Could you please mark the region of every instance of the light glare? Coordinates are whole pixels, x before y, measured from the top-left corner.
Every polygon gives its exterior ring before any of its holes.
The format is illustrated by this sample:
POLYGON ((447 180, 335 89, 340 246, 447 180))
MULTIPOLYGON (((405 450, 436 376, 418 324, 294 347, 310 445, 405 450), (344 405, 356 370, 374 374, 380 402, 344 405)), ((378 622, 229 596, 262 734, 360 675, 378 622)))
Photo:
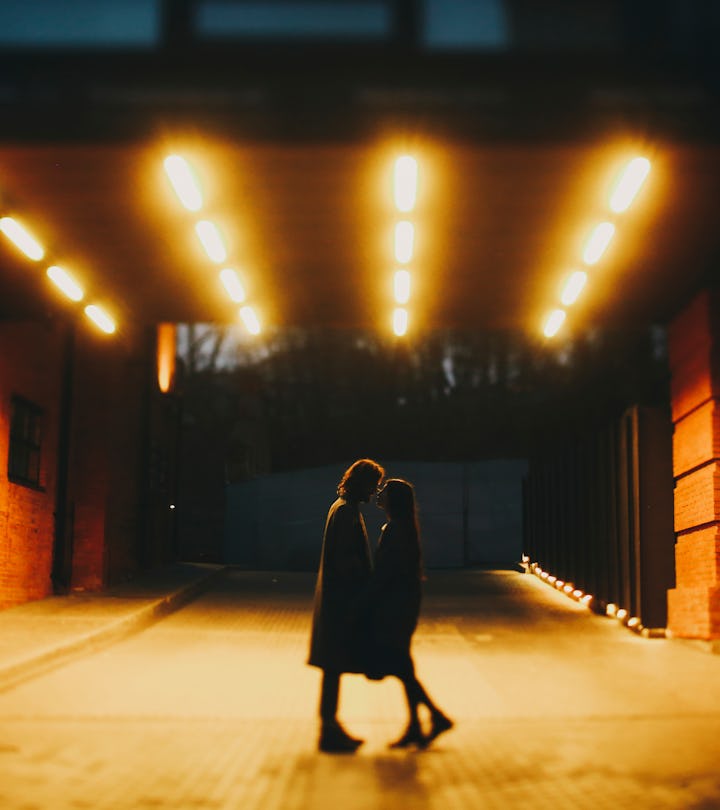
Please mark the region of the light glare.
POLYGON ((416 202, 417 188, 417 162, 412 156, 402 156, 397 159, 395 163, 394 180, 394 190, 395 204, 397 209, 402 212, 408 212, 412 211, 416 202))
POLYGON ((565 284, 561 294, 561 301, 563 305, 568 306, 572 305, 578 298, 587 280, 587 273, 580 271, 575 271, 570 275, 565 284))
POLYGON ((414 239, 414 227, 412 223, 408 221, 401 221, 396 224, 395 231, 395 257, 398 262, 403 264, 409 263, 413 255, 414 239))
POLYGON ((84 297, 84 293, 82 289, 72 277, 63 268, 54 265, 49 267, 46 271, 47 275, 60 290, 69 298, 74 301, 80 301, 84 297))
POLYGON ((220 276, 221 281, 231 300, 237 303, 243 303, 246 298, 245 292, 242 284, 236 272, 230 268, 226 268, 221 271, 220 276))
POLYGON ((240 309, 239 314, 242 321, 249 333, 253 335, 258 335, 261 330, 260 322, 254 309, 249 306, 245 306, 240 309))
POLYGON ((196 223, 195 228, 198 237, 211 261, 217 263, 221 263, 225 261, 227 257, 227 252, 221 235, 217 227, 211 222, 207 220, 202 220, 196 223))
POLYGON ((555 309, 547 317, 543 330, 544 335, 549 338, 557 334, 557 333, 565 321, 566 315, 565 311, 561 309, 555 309))
POLYGON ((641 156, 630 161, 616 185, 610 199, 610 209, 616 213, 621 213, 627 210, 644 182, 651 168, 650 161, 641 156))
POLYGON ((29 258, 34 261, 39 261, 44 257, 45 253, 43 248, 31 234, 16 221, 10 217, 2 217, 0 220, 0 229, 5 235, 9 239, 29 258))
POLYGON ((602 256, 613 237, 615 232, 615 226, 609 222, 603 222, 597 226, 591 235, 586 245, 583 257, 584 262, 588 265, 593 265, 597 263, 602 256))
POLYGON ((198 211, 202 207, 203 197, 196 179, 190 166, 185 159, 177 155, 169 155, 164 162, 164 166, 174 191, 185 208, 191 211, 198 211))
POLYGON ((411 280, 410 273, 406 270, 397 270, 394 275, 394 295, 395 299, 398 304, 405 304, 409 301, 411 284, 411 280))
POLYGON ((396 308, 393 313, 393 331, 396 336, 401 337, 406 334, 408 326, 408 313, 406 309, 402 308, 396 308))
POLYGON ((89 319, 94 322, 104 333, 111 334, 115 332, 116 328, 114 321, 110 318, 108 314, 97 305, 88 305, 84 310, 89 319))

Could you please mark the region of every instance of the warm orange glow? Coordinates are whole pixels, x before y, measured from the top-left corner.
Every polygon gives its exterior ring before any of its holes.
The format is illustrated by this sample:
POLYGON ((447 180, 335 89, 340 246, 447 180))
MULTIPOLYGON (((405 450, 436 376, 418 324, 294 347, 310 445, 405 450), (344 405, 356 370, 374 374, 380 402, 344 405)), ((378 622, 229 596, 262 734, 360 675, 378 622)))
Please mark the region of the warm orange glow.
POLYGON ((398 158, 395 163, 394 176, 394 195, 396 208, 402 212, 411 212, 415 206, 417 193, 417 161, 412 157, 407 155, 398 158))
POLYGON ((583 254, 583 259, 586 264, 593 265, 597 263, 601 258, 613 237, 615 232, 615 226, 609 222, 603 222, 597 226, 589 238, 583 254))
POLYGON ((630 161, 616 185, 610 199, 610 209, 616 213, 621 213, 628 209, 649 173, 651 166, 650 161, 643 157, 639 157, 630 161))
POLYGON ((183 206, 190 211, 198 211, 202 207, 203 199, 199 185, 190 166, 185 159, 177 155, 169 155, 164 162, 164 166, 173 188, 183 206))
POLYGON ((103 309, 96 305, 88 305, 84 310, 89 319, 94 322, 97 327, 107 334, 113 334, 116 330, 116 326, 114 322, 110 317, 103 309))
POLYGON ((565 321, 566 315, 565 311, 561 309, 555 309, 548 315, 543 328, 543 334, 549 338, 557 334, 557 333, 565 321))
POLYGON ((44 257, 45 253, 44 249, 34 237, 22 226, 14 219, 10 217, 2 217, 0 220, 0 231, 17 247, 29 258, 34 261, 39 261, 44 257))
POLYGON ((396 308, 393 313, 393 331, 396 336, 401 337, 407 333, 408 323, 408 313, 406 309, 402 308, 396 308))
POLYGON ((585 285, 587 280, 587 274, 582 271, 577 271, 572 273, 566 281, 561 294, 561 301, 563 305, 568 306, 572 305, 576 301, 585 285))
POLYGON ((74 301, 80 301, 84 297, 84 293, 82 289, 71 275, 61 267, 53 265, 46 270, 47 275, 60 290, 69 298, 74 301))
POLYGON ((240 309, 239 313, 240 317, 248 332, 253 335, 258 335, 262 329, 257 315, 254 309, 250 306, 245 306, 240 309))
POLYGON ((411 261, 413 255, 414 243, 414 227, 412 223, 408 221, 401 221, 396 224, 395 231, 395 257, 398 262, 402 264, 406 264, 411 261))
POLYGON ((227 251, 221 235, 216 225, 208 220, 201 220, 195 224, 195 231, 209 258, 216 263, 221 263, 225 261, 227 257, 227 251))
POLYGON ((410 297, 411 281, 410 273, 406 270, 399 270, 395 272, 393 280, 394 293, 395 301, 399 304, 405 304, 408 302, 410 297))
POLYGON ((157 366, 158 384, 159 388, 162 393, 168 393, 171 389, 174 381, 176 352, 176 328, 174 324, 170 323, 160 323, 157 328, 157 366))
POLYGON ((242 284, 236 272, 230 268, 224 268, 220 274, 220 279, 225 289, 232 301, 236 303, 243 303, 246 298, 245 292, 242 284))

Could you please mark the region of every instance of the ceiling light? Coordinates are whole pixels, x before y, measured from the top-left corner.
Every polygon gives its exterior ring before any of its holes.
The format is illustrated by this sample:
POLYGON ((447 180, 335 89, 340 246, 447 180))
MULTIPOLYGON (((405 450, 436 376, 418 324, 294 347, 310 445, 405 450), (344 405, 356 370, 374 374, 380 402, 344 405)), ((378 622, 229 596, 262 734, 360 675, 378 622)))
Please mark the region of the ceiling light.
POLYGON ((239 313, 240 317, 249 333, 257 336, 261 330, 260 322, 253 308, 249 306, 245 306, 240 309, 239 313))
POLYGON ((548 315, 543 328, 543 334, 549 338, 555 336, 565 321, 566 315, 565 311, 561 309, 555 309, 548 315))
POLYGON ((586 245, 583 255, 584 262, 589 265, 593 265, 599 261, 613 237, 615 230, 615 226, 609 222, 603 222, 597 226, 591 235, 586 245))
POLYGON ((69 298, 74 301, 80 301, 84 297, 84 293, 82 289, 73 278, 65 270, 58 266, 52 265, 46 271, 48 276, 59 289, 69 298))
POLYGON ((35 261, 42 259, 45 253, 42 247, 17 221, 10 217, 2 217, 0 220, 0 229, 5 235, 9 239, 29 258, 35 261))
POLYGON ((399 270, 395 272, 393 281, 394 291, 394 296, 397 303, 401 304, 405 304, 409 301, 411 281, 410 273, 406 270, 399 270))
POLYGON ((395 204, 398 210, 402 212, 408 212, 413 210, 416 201, 417 185, 417 161, 410 156, 402 156, 396 160, 395 164, 394 179, 394 190, 395 204))
POLYGON ((396 224, 395 231, 395 257, 398 262, 402 264, 406 264, 412 259, 414 242, 414 227, 412 223, 408 221, 401 221, 396 224))
POLYGON ((164 166, 174 190, 184 207, 191 211, 198 211, 202 207, 203 199, 199 186, 190 166, 185 159, 177 155, 171 155, 165 159, 164 166))
POLYGON ((568 278, 563 288, 561 295, 561 301, 564 306, 569 306, 575 303, 587 281, 587 273, 580 271, 575 271, 568 278))
POLYGON ((396 336, 400 337, 406 334, 408 326, 408 313, 406 309, 402 308, 396 308, 393 313, 393 331, 396 336))
POLYGON ((102 331, 108 334, 111 334, 115 332, 116 328, 114 321, 97 305, 88 305, 84 310, 89 319, 93 321, 102 331))
POLYGON ((220 273, 220 279, 232 301, 239 303, 243 303, 246 297, 244 289, 240 280, 236 272, 230 268, 225 268, 220 273))
POLYGON ((610 209, 616 213, 622 213, 629 207, 649 173, 651 165, 649 160, 641 156, 630 161, 616 185, 610 199, 610 209))
POLYGON ((195 224, 195 230, 207 254, 212 261, 216 263, 221 263, 225 261, 227 257, 227 252, 221 235, 218 229, 212 222, 205 220, 201 220, 195 224))

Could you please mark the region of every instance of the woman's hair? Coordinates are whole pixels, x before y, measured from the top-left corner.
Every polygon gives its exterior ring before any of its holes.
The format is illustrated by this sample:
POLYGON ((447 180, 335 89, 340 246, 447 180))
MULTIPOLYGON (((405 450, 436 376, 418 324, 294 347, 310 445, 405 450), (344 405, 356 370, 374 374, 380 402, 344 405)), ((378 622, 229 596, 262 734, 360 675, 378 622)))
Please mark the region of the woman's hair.
POLYGON ((403 479, 395 478, 391 478, 386 481, 384 490, 385 492, 385 506, 390 519, 413 523, 417 530, 417 523, 416 504, 413 485, 403 479))
POLYGON ((384 508, 390 520, 395 523, 400 524, 404 527, 404 534, 411 542, 417 553, 418 570, 421 576, 423 565, 419 526, 414 488, 409 482, 403 479, 391 478, 386 481, 384 489, 384 508))
POLYGON ((337 494, 341 497, 357 500, 364 495, 368 485, 376 485, 384 478, 385 471, 383 467, 371 459, 360 459, 352 464, 344 473, 337 489, 337 494))

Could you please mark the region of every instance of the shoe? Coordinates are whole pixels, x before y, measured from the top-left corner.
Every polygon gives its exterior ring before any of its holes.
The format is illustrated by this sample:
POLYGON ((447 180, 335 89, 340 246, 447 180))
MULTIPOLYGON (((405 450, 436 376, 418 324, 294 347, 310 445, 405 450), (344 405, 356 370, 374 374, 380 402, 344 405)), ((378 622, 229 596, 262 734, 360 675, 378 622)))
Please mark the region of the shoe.
POLYGON ((453 728, 454 724, 452 720, 440 712, 433 714, 431 730, 428 735, 423 736, 424 743, 422 747, 426 747, 441 734, 453 728))
POLYGON ((323 725, 321 732, 318 746, 320 751, 331 753, 354 753, 359 746, 363 744, 364 740, 352 737, 339 724, 323 725))
POLYGON ((389 744, 388 748, 395 749, 406 748, 412 745, 416 745, 419 747, 425 747, 425 738, 419 725, 411 723, 400 738, 389 744))

